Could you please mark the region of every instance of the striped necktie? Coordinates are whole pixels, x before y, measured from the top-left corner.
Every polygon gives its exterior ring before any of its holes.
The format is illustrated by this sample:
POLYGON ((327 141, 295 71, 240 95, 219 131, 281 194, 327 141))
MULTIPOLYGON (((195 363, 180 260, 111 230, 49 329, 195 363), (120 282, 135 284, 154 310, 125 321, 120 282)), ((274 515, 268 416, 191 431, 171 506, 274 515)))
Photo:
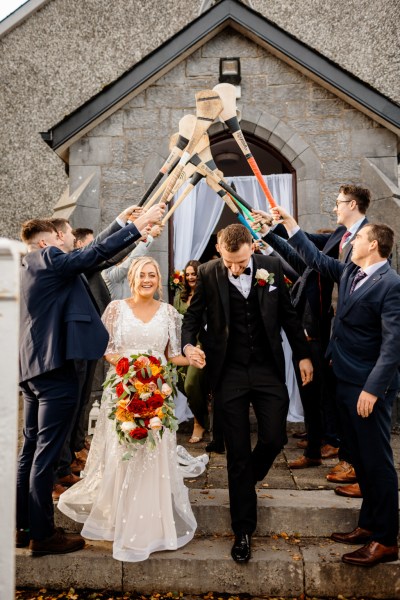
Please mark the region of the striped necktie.
POLYGON ((350 231, 346 231, 342 237, 340 241, 339 248, 339 253, 341 253, 346 242, 351 235, 352 235, 350 231))
POLYGON ((361 269, 359 269, 356 273, 350 288, 350 295, 354 292, 356 287, 358 283, 366 277, 367 277, 367 274, 361 269))

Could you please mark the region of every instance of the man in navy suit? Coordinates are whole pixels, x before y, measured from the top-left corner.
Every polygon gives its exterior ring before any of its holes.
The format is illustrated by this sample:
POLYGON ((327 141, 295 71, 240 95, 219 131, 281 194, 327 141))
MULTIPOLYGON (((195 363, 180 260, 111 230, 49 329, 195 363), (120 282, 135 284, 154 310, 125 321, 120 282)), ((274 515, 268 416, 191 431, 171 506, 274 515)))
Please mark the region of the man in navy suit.
MULTIPOLYGON (((319 397, 315 398, 310 392, 316 389, 317 377, 314 381, 313 388, 306 388, 301 397, 308 398, 304 407, 305 419, 309 424, 308 430, 309 436, 308 444, 303 457, 291 464, 297 468, 312 466, 319 457, 328 458, 336 454, 339 445, 339 462, 326 476, 330 482, 352 484, 336 488, 335 492, 340 495, 362 497, 358 485, 352 483, 356 481, 356 474, 351 462, 348 445, 343 433, 335 399, 335 379, 328 361, 323 358, 329 342, 333 315, 332 298, 334 283, 330 278, 325 277, 308 267, 279 234, 271 232, 263 239, 295 268, 301 275, 291 290, 292 301, 297 310, 302 310, 305 302, 309 303, 309 313, 317 327, 317 331, 310 323, 311 338, 316 340, 310 344, 320 345, 319 357, 315 356, 322 369, 321 378, 322 391, 317 392, 319 397), (319 449, 318 445, 322 436, 322 429, 319 425, 319 419, 315 408, 321 401, 323 397, 324 435, 326 445, 319 449)), ((350 262, 352 249, 351 241, 359 230, 367 223, 366 213, 370 205, 371 195, 367 188, 350 184, 340 186, 333 210, 336 215, 338 227, 333 233, 315 234, 306 233, 307 237, 325 254, 334 258, 338 258, 344 263, 350 262)))
POLYGON ((319 252, 298 227, 296 221, 285 211, 279 207, 272 212, 281 216, 289 234, 289 243, 296 249, 308 266, 340 283, 337 310, 328 352, 337 381, 337 396, 345 433, 363 496, 363 500, 357 529, 348 533, 332 533, 332 539, 341 543, 366 545, 354 552, 343 555, 342 560, 347 563, 362 566, 369 566, 398 559, 397 539, 399 528, 398 482, 390 442, 392 406, 399 386, 400 346, 400 277, 390 266, 387 260, 391 253, 394 239, 393 230, 386 225, 369 223, 360 229, 351 242, 353 247, 351 262, 344 264, 319 252))
POLYGON ((60 529, 55 529, 52 496, 54 472, 79 398, 79 380, 75 367, 75 360, 96 360, 102 356, 108 341, 108 334, 103 325, 81 273, 114 255, 147 232, 148 225, 160 219, 166 206, 159 204, 100 243, 79 252, 65 253, 56 229, 49 221, 33 220, 23 223, 21 235, 28 248, 28 254, 24 257, 21 270, 20 367, 20 384, 24 401, 24 444, 19 458, 17 478, 17 529, 16 542, 18 547, 28 546, 34 555, 72 552, 85 546, 81 535, 66 534, 60 529))

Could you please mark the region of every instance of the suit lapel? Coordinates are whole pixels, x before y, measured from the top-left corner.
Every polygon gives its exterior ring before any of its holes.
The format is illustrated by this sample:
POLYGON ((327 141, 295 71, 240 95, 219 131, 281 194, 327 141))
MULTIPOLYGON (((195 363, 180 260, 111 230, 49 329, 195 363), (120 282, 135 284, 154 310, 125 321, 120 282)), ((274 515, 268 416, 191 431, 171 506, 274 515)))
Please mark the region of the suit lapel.
POLYGON ((383 274, 390 268, 388 264, 386 264, 376 271, 373 275, 368 278, 366 282, 357 289, 349 296, 351 284, 357 271, 356 269, 348 279, 345 292, 346 294, 346 301, 343 305, 343 309, 340 316, 344 316, 351 309, 355 303, 358 303, 365 294, 375 285, 381 280, 383 274))
POLYGON ((226 323, 229 324, 230 313, 229 290, 228 284, 229 286, 227 270, 221 258, 216 267, 216 276, 218 289, 220 296, 225 316, 226 323))

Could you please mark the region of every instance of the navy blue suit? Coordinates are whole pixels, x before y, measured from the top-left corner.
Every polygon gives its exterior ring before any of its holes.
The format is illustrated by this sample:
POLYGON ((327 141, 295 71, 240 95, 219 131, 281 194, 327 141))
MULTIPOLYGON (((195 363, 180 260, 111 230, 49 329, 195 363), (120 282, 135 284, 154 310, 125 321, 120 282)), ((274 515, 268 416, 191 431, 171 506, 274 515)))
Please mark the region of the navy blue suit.
POLYGON ((344 264, 319 252, 302 231, 298 231, 289 241, 309 266, 340 283, 337 311, 328 352, 337 381, 337 397, 353 463, 363 496, 363 501, 358 526, 373 531, 372 540, 388 546, 396 545, 399 526, 398 517, 398 484, 390 442, 392 404, 399 386, 398 370, 400 363, 400 277, 387 263, 381 267, 350 295, 350 288, 358 267, 353 263, 344 264), (358 416, 356 406, 361 391, 366 391, 378 397, 371 414, 366 418, 358 416))
POLYGON ((54 528, 52 493, 54 473, 79 398, 79 382, 74 363, 75 359, 94 360, 103 356, 108 340, 108 334, 95 307, 80 273, 97 265, 131 244, 140 234, 134 225, 130 224, 100 243, 81 251, 67 254, 55 247, 48 247, 27 254, 23 260, 21 272, 20 333, 20 383, 24 399, 24 443, 19 459, 17 479, 17 529, 30 529, 31 539, 42 540, 52 535, 54 528))

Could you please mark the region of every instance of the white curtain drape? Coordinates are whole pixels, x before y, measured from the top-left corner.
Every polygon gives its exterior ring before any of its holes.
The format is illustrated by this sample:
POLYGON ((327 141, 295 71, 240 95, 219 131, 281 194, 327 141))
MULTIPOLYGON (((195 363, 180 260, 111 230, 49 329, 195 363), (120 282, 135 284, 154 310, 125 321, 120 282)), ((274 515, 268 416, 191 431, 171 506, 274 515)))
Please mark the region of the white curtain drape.
MULTIPOLYGON (((183 269, 188 260, 200 258, 205 249, 211 235, 217 225, 224 207, 224 203, 216 193, 202 180, 193 190, 177 209, 174 215, 174 267, 179 270, 183 269)), ((227 177, 228 184, 234 183, 239 195, 255 208, 268 210, 269 206, 264 194, 255 176, 245 176, 241 177, 227 177)), ((292 214, 293 210, 292 174, 276 174, 263 177, 276 201, 292 214)), ((175 201, 185 189, 185 184, 175 196, 175 201)))
MULTIPOLYGON (((199 259, 204 251, 211 235, 214 231, 222 214, 224 203, 216 193, 202 180, 175 211, 174 216, 174 266, 181 271, 190 259, 199 259)), ((303 421, 303 414, 300 396, 294 372, 292 360, 292 352, 286 336, 282 330, 283 345, 286 365, 286 380, 290 401, 288 421, 303 421)), ((255 208, 268 210, 269 206, 264 194, 256 178, 252 176, 244 176, 240 177, 227 177, 228 184, 234 183, 239 195, 255 208)), ((263 177, 277 203, 293 214, 292 174, 276 174, 263 177)), ((186 186, 182 187, 174 198, 178 198, 186 186)))

